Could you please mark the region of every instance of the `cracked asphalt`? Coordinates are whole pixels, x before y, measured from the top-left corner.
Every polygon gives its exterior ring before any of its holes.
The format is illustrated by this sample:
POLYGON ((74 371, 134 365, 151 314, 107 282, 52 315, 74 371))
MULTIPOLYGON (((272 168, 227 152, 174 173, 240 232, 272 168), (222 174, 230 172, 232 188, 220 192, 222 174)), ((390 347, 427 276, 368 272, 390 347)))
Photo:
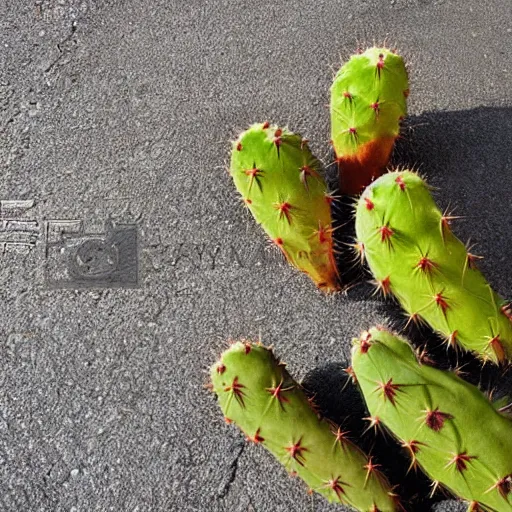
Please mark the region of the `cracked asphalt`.
MULTIPOLYGON (((0 511, 152 511, 275 512, 344 510, 310 495, 260 447, 246 446, 237 430, 224 424, 214 399, 205 391, 206 370, 231 338, 248 337, 274 345, 294 376, 317 394, 326 415, 343 423, 361 405, 328 393, 343 381, 338 369, 347 363, 351 338, 375 323, 388 323, 398 316, 397 308, 374 297, 364 279, 345 295, 323 296, 275 254, 243 208, 224 168, 230 139, 252 122, 267 120, 288 125, 308 138, 314 152, 329 163, 329 89, 333 69, 358 48, 384 41, 402 51, 410 66, 410 115, 394 158, 399 165, 416 165, 436 188, 438 203, 464 217, 455 224, 456 234, 477 244, 485 274, 500 294, 512 297, 512 242, 510 238, 512 173, 511 13, 509 0, 451 2, 447 0, 274 1, 196 0, 1 0, 0 5, 0 201, 0 400, 0 511), (107 238, 107 221, 138 226, 138 286, 123 287, 125 277, 78 290, 67 269, 67 247, 51 244, 51 229, 80 229, 91 238, 107 238), (63 286, 48 286, 53 278, 63 286)), ((423 488, 408 481, 412 510, 459 511, 465 508, 441 494, 428 501, 423 488)), ((390 479, 399 484, 403 464, 390 441, 366 439, 365 443, 380 446, 390 479)), ((472 378, 503 393, 512 392, 512 385, 498 373, 476 371, 472 378)), ((415 344, 432 337, 424 332, 413 333, 415 344)))

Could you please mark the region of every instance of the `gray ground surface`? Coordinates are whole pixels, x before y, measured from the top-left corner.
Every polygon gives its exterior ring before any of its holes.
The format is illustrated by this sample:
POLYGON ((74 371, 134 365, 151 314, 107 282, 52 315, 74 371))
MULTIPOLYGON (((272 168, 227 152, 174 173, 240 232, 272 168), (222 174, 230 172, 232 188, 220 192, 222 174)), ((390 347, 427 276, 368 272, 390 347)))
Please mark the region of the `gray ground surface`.
MULTIPOLYGON (((359 46, 384 41, 399 48, 409 59, 411 82, 408 146, 397 157, 404 163, 420 163, 438 192, 439 204, 467 217, 455 226, 460 236, 478 242, 484 271, 500 293, 512 296, 511 202, 512 20, 509 1, 352 1, 118 0, 0 0, 0 200, 34 200, 16 217, 32 220, 29 246, 6 244, 0 260, 0 511, 324 511, 341 510, 305 493, 302 484, 289 478, 262 448, 244 447, 238 431, 223 424, 217 405, 203 387, 207 369, 229 338, 252 337, 274 344, 298 380, 347 360, 350 338, 372 324, 386 321, 389 311, 361 285, 345 296, 326 297, 267 249, 265 238, 241 207, 223 165, 229 147, 226 141, 251 122, 266 119, 285 124, 307 136, 314 151, 328 160, 328 90, 334 68, 359 46), (88 232, 102 232, 109 216, 117 222, 137 222, 140 227, 140 288, 131 289, 51 289, 48 284, 65 265, 45 234, 47 224, 61 219, 82 219, 88 232)), ((438 504, 436 510, 460 510, 454 502, 438 504)))

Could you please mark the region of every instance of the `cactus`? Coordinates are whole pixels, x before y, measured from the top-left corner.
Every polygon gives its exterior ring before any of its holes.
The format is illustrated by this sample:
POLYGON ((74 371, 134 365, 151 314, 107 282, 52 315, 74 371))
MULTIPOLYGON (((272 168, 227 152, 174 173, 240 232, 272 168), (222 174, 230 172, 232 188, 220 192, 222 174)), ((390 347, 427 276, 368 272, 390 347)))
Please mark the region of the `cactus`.
POLYGON ((409 91, 407 72, 402 57, 385 48, 372 47, 361 54, 354 55, 338 72, 331 87, 331 138, 340 174, 340 191, 346 194, 358 194, 375 178, 383 173, 390 159, 394 143, 400 132, 400 121, 407 114, 406 99, 409 91))
POLYGON ((307 274, 321 290, 328 292, 337 291, 340 287, 333 250, 332 225, 330 206, 333 197, 328 193, 325 182, 321 175, 321 164, 312 154, 305 139, 283 128, 264 123, 252 125, 233 142, 230 173, 245 204, 273 242, 282 251, 289 263, 307 274))
POLYGON ((450 347, 472 351, 484 360, 500 363, 512 358, 512 319, 510 307, 490 286, 476 266, 477 256, 468 252, 464 244, 451 232, 450 222, 453 218, 438 209, 424 181, 415 173, 408 171, 388 173, 377 180, 366 189, 358 201, 356 213, 356 247, 362 257, 366 258, 377 287, 384 295, 393 294, 407 313, 409 321, 424 321, 439 333, 450 347))
POLYGON ((247 440, 262 445, 271 452, 290 474, 300 476, 312 491, 316 491, 332 502, 350 505, 358 510, 372 512, 398 510, 397 500, 383 474, 377 469, 377 465, 349 440, 346 433, 319 417, 300 386, 290 377, 283 364, 278 361, 271 350, 259 344, 236 342, 225 352, 211 370, 212 389, 216 394, 226 422, 236 424, 245 434, 247 440))
POLYGON ((354 341, 352 352, 352 373, 364 396, 370 415, 368 419, 372 425, 383 425, 391 431, 411 457, 411 469, 419 466, 433 481, 433 488, 442 485, 459 497, 469 502, 468 511, 486 511, 501 512, 512 511, 512 421, 496 409, 482 392, 453 373, 423 365, 407 342, 382 329, 373 328, 354 341))

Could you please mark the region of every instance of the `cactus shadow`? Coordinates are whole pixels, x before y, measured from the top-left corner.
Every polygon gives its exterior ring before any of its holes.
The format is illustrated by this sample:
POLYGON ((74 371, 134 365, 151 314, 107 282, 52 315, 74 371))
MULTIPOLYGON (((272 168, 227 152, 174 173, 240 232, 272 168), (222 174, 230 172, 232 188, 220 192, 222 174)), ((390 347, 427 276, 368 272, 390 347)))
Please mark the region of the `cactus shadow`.
MULTIPOLYGON (((481 107, 472 110, 428 112, 407 118, 403 137, 397 142, 392 161, 393 166, 414 167, 427 176, 431 184, 439 187, 435 193, 441 207, 463 201, 466 221, 457 224, 456 231, 461 240, 473 235, 485 241, 487 254, 499 255, 491 261, 484 260, 482 267, 484 274, 502 295, 512 295, 512 271, 507 275, 505 263, 512 261, 512 241, 508 233, 512 218, 509 196, 512 185, 512 146, 509 142, 512 131, 512 107, 481 107)), ((362 418, 368 415, 364 402, 355 386, 348 384, 344 364, 330 364, 313 370, 306 377, 303 384, 307 392, 313 396, 323 415, 345 429, 355 433, 354 437, 363 449, 370 451, 387 470, 386 474, 392 483, 400 483, 399 492, 407 502, 407 508, 418 512, 431 510, 433 505, 447 499, 440 491, 430 498, 430 481, 422 474, 407 473, 409 461, 389 434, 385 435, 368 433, 357 439, 368 426, 362 418)), ((387 318, 388 327, 411 340, 415 347, 426 352, 439 368, 457 371, 461 377, 475 385, 495 399, 509 396, 508 404, 512 402, 512 369, 489 364, 485 365, 471 354, 448 350, 444 341, 427 326, 408 323, 397 301, 383 298, 378 306, 378 313, 387 318)), ((339 272, 344 284, 352 289, 344 299, 356 302, 367 300, 373 288, 366 282, 371 278, 363 266, 354 261, 353 245, 355 238, 353 198, 341 197, 332 211, 339 272)))
POLYGON ((407 511, 422 512, 430 512, 433 504, 448 498, 439 491, 430 498, 431 488, 431 481, 421 472, 409 471, 410 460, 388 432, 379 432, 375 434, 373 430, 366 431, 368 424, 363 418, 369 416, 363 399, 356 386, 351 381, 344 370, 350 365, 341 363, 332 363, 315 368, 306 375, 302 383, 306 393, 313 398, 320 412, 324 417, 340 426, 342 430, 350 432, 350 438, 367 453, 375 457, 375 462, 382 465, 382 469, 390 481, 391 485, 398 485, 397 490, 403 501, 403 505, 407 511))
MULTIPOLYGON (((483 107, 454 111, 430 111, 407 117, 404 122, 401 136, 396 142, 391 164, 395 166, 414 166, 425 172, 430 176, 436 176, 439 172, 443 177, 443 181, 457 181, 461 179, 471 187, 476 195, 487 195, 487 188, 477 186, 482 177, 497 178, 491 175, 493 171, 505 169, 511 165, 512 147, 508 142, 512 131, 512 107, 483 107)), ((496 179, 497 187, 500 188, 500 180, 496 179)))
POLYGON ((354 198, 342 196, 331 206, 334 245, 336 250, 335 255, 336 262, 341 281, 344 287, 349 289, 363 280, 365 274, 365 270, 362 266, 354 245, 356 239, 355 230, 355 223, 354 198))

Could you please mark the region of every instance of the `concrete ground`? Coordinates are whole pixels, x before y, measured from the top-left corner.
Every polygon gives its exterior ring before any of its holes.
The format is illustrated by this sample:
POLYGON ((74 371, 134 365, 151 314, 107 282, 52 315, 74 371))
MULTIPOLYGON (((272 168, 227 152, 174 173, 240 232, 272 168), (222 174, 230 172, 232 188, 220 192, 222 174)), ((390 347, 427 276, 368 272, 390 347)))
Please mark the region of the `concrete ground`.
MULTIPOLYGON (((356 49, 376 42, 398 47, 410 63, 410 117, 396 156, 397 163, 418 165, 437 189, 438 203, 465 217, 454 226, 460 237, 477 242, 484 272, 500 294, 511 296, 512 89, 512 15, 509 1, 389 0, 241 1, 229 0, 1 0, 0 5, 0 371, 0 511, 160 511, 271 512, 344 510, 307 493, 259 446, 245 446, 239 431, 224 424, 214 399, 205 390, 206 370, 232 337, 262 338, 286 360, 293 375, 317 393, 327 415, 344 422, 351 409, 320 391, 327 381, 340 386, 337 372, 347 361, 352 336, 397 314, 397 308, 371 296, 366 283, 353 287, 346 296, 325 297, 269 249, 263 235, 242 207, 224 166, 229 150, 228 140, 253 121, 271 120, 304 134, 317 154, 329 162, 329 89, 333 70, 356 49), (113 240, 124 241, 119 253, 113 240)), ((413 500, 412 510, 465 510, 441 495, 427 502, 424 483, 401 490, 413 500)), ((379 441, 392 459, 381 463, 401 466, 395 446, 379 441)), ((486 376, 503 391, 499 375, 486 376)), ((396 481, 401 467, 387 474, 396 481)))

